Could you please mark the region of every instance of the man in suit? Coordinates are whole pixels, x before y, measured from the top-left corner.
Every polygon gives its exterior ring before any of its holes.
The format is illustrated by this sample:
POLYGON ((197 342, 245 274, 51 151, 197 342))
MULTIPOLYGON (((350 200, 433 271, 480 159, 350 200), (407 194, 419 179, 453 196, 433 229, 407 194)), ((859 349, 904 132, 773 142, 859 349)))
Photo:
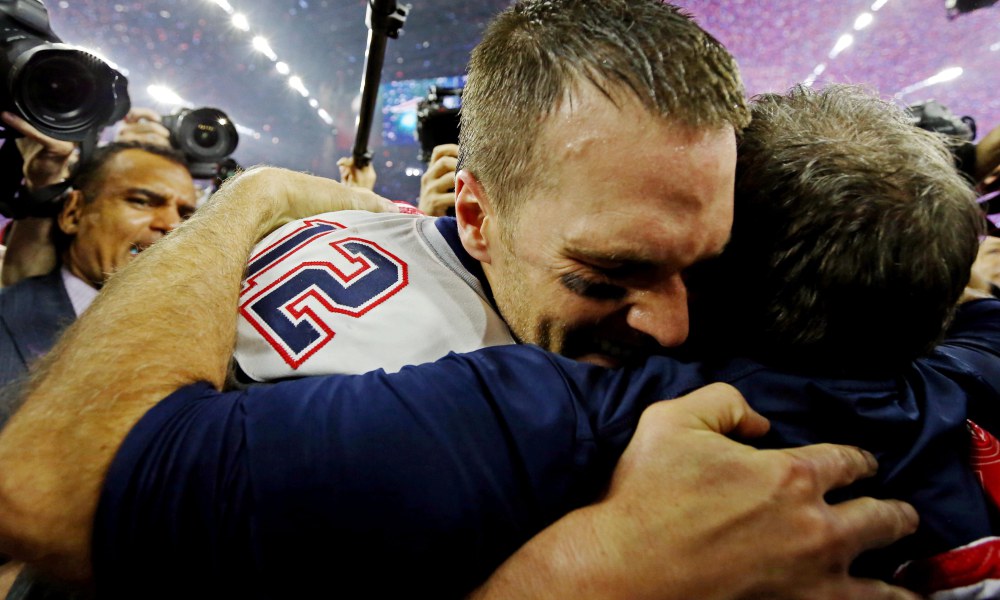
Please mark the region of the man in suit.
MULTIPOLYGON (((0 386, 20 379, 32 362, 52 346, 63 328, 83 312, 97 294, 107 277, 137 254, 167 234, 196 209, 195 187, 182 157, 170 149, 137 143, 114 143, 98 149, 74 174, 73 185, 56 220, 55 243, 61 263, 46 275, 28 278, 0 291, 0 386)), ((6 420, 6 414, 0 414, 0 423, 6 420)))

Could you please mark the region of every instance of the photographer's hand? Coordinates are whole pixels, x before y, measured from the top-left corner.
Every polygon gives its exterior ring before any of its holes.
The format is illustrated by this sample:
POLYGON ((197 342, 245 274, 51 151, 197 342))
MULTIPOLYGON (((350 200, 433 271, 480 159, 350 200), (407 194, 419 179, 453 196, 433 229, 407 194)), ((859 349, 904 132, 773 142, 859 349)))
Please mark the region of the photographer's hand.
POLYGON ((371 163, 361 168, 356 167, 354 163, 353 157, 344 157, 337 160, 340 176, 340 181, 345 185, 352 187, 370 190, 374 189, 377 176, 375 171, 371 163))
POLYGON ((161 123, 161 118, 154 109, 137 107, 130 110, 123 121, 123 125, 116 135, 115 142, 135 142, 170 148, 170 133, 161 123))
POLYGON ((24 160, 24 173, 27 189, 31 191, 63 181, 68 177, 75 154, 75 143, 57 140, 43 134, 21 117, 9 112, 2 112, 2 119, 5 124, 19 132, 24 136, 15 140, 24 160))
POLYGON ((455 203, 455 175, 457 167, 459 146, 455 144, 444 144, 435 147, 428 168, 421 178, 421 189, 419 205, 419 209, 430 216, 443 216, 449 208, 453 207, 455 203))

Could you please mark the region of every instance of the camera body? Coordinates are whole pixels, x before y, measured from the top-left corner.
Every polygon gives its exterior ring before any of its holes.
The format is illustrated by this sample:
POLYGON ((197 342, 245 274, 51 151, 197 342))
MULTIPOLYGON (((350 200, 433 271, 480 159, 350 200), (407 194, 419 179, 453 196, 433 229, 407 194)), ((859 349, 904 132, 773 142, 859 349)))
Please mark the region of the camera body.
POLYGON ((191 175, 197 178, 214 178, 225 168, 226 160, 235 150, 239 139, 237 130, 229 117, 222 111, 216 108, 204 107, 195 109, 184 108, 170 115, 162 116, 162 124, 169 130, 171 144, 188 158, 191 175))
POLYGON ((457 145, 459 137, 459 113, 463 88, 445 88, 431 85, 427 97, 420 100, 417 107, 417 117, 416 136, 420 146, 419 160, 426 163, 430 161, 434 147, 439 145, 452 143, 457 145))
POLYGON ((0 109, 17 113, 44 134, 58 139, 79 142, 106 126, 123 118, 130 108, 126 78, 98 57, 62 42, 51 29, 46 8, 40 0, 0 0, 0 109))
POLYGON ((914 125, 926 130, 939 133, 970 142, 976 138, 976 125, 974 119, 968 116, 957 117, 948 108, 934 100, 928 100, 911 105, 906 109, 909 114, 914 125))

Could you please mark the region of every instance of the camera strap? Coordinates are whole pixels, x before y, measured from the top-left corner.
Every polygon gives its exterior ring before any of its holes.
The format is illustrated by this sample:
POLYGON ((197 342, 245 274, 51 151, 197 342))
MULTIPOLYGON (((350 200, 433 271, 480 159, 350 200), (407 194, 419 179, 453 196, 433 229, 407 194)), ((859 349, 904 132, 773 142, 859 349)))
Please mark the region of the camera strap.
POLYGON ((96 148, 98 133, 94 130, 80 143, 79 158, 67 180, 31 191, 24 185, 23 172, 23 159, 14 141, 8 138, 0 149, 0 208, 0 213, 12 219, 20 219, 30 217, 53 217, 61 211, 64 194, 71 188, 77 168, 88 160, 96 148))

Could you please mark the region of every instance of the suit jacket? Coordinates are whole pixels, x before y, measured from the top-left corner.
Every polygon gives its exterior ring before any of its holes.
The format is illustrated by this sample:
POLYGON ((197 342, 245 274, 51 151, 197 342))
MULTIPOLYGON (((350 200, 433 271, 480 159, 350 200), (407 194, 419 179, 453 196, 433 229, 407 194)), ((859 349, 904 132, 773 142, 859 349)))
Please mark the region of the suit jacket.
POLYGON ((10 287, 0 290, 0 426, 5 423, 15 394, 2 392, 13 382, 20 380, 26 374, 28 366, 52 347, 63 329, 75 320, 76 316, 63 282, 60 269, 56 268, 47 275, 25 279, 10 287))

